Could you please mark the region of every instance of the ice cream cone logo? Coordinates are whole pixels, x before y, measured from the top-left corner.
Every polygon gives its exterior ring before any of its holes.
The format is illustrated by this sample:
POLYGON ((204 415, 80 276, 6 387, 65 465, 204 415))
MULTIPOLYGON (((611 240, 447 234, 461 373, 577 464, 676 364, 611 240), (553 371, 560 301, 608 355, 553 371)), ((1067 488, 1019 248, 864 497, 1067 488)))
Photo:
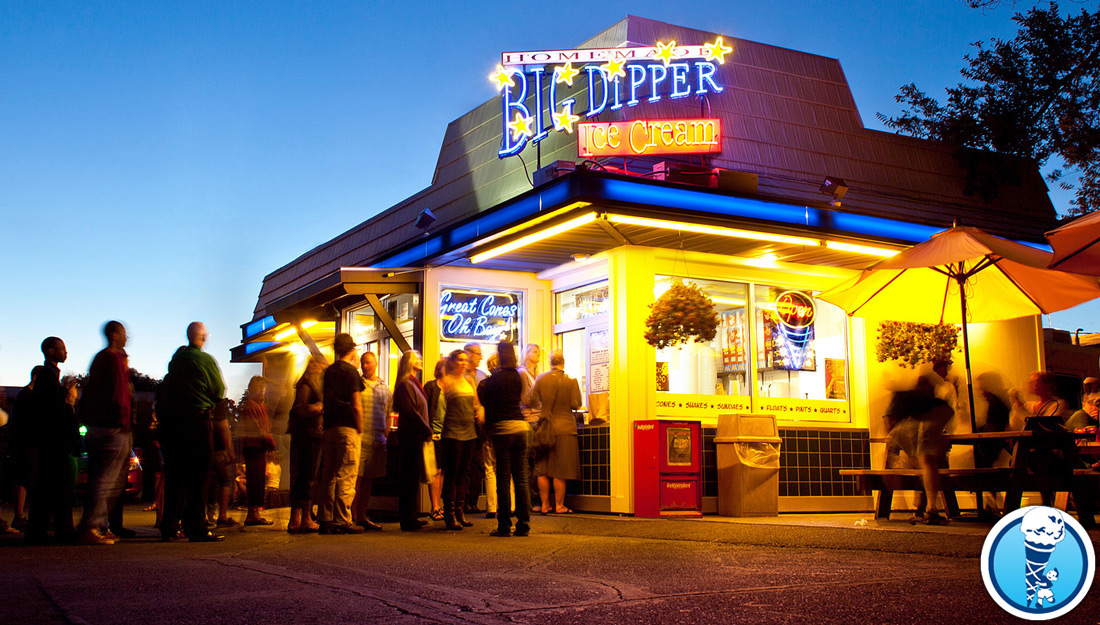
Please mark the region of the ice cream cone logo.
POLYGON ((1092 583, 1095 567, 1095 555, 1090 538, 1075 518, 1057 509, 1043 506, 1035 506, 1014 511, 1000 520, 986 538, 982 556, 982 574, 988 592, 1000 606, 1013 615, 1029 620, 1048 620, 1068 613, 1085 597, 1092 583))

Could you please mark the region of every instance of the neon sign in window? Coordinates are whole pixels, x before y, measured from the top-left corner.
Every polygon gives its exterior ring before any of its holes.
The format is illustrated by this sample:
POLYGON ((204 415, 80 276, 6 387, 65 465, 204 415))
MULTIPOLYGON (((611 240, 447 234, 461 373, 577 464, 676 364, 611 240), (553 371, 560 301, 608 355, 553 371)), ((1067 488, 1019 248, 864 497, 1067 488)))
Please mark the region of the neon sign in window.
POLYGON ((472 341, 491 342, 509 340, 514 342, 518 339, 521 307, 521 292, 496 292, 458 289, 442 289, 440 297, 439 311, 440 317, 440 336, 443 341, 460 342, 472 341))

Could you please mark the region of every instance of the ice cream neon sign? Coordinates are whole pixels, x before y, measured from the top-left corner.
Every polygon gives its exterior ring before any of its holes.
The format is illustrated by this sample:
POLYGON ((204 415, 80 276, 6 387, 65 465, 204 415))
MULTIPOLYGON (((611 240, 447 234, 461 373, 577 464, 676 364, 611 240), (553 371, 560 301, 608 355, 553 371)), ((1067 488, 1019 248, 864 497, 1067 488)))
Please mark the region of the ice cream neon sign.
POLYGON ((578 157, 589 158, 599 156, 631 156, 691 153, 715 153, 721 151, 721 119, 676 119, 651 121, 641 120, 614 122, 601 122, 579 123, 578 128, 578 157))
POLYGON ((520 153, 529 142, 538 143, 553 131, 573 132, 582 115, 587 119, 606 111, 615 111, 644 102, 655 103, 665 98, 676 99, 722 92, 724 88, 717 80, 717 67, 733 49, 719 36, 714 42, 692 46, 677 46, 675 41, 657 43, 655 47, 515 52, 502 53, 501 63, 490 77, 501 93, 503 112, 503 136, 498 156, 503 158, 520 153), (572 93, 583 86, 587 88, 586 102, 580 106, 572 93), (548 93, 544 103, 544 88, 548 82, 548 93), (533 102, 527 102, 530 91, 533 102))

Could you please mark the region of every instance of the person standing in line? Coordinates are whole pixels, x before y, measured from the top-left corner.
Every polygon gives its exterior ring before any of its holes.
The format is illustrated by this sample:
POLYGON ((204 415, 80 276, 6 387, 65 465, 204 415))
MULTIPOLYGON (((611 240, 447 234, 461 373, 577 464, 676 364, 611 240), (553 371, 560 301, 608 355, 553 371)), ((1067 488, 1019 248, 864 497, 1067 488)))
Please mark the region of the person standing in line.
MULTIPOLYGON (((491 489, 495 489, 495 472, 490 478, 490 468, 486 466, 485 445, 487 438, 482 428, 478 428, 478 433, 465 487, 466 497, 463 503, 464 512, 468 515, 479 514, 485 512, 478 506, 483 487, 483 482, 487 483, 492 479, 492 484, 486 484, 486 494, 487 508, 490 508, 489 503, 491 489)), ((474 389, 487 377, 486 373, 479 368, 483 358, 482 348, 479 343, 471 342, 464 345, 463 349, 467 354, 469 359, 466 371, 466 375, 474 389)))
POLYGON ((478 425, 483 425, 484 417, 473 385, 465 373, 469 360, 468 354, 462 350, 455 350, 448 357, 441 386, 446 408, 443 426, 442 439, 444 474, 443 492, 444 520, 448 530, 460 530, 473 524, 466 519, 463 508, 466 481, 465 477, 471 461, 476 443, 478 425))
POLYGON ((392 393, 378 374, 378 356, 372 351, 365 351, 360 361, 365 389, 362 394, 362 410, 364 422, 364 432, 362 438, 357 487, 353 507, 355 523, 370 531, 382 531, 382 526, 369 519, 367 515, 374 479, 384 477, 386 473, 387 463, 387 445, 388 419, 392 406, 392 393))
POLYGON ((225 384, 215 358, 203 351, 208 336, 205 324, 196 321, 189 324, 186 331, 188 344, 177 349, 168 365, 168 372, 161 386, 161 400, 157 407, 162 448, 165 458, 165 484, 164 507, 160 528, 163 542, 176 539, 180 525, 190 542, 212 542, 224 540, 225 536, 210 531, 207 526, 206 507, 207 487, 213 455, 213 414, 216 407, 225 397, 225 384))
POLYGON ((103 327, 108 346, 95 355, 91 365, 80 404, 80 419, 88 429, 85 438, 85 449, 88 455, 87 494, 77 540, 82 544, 101 545, 115 544, 117 537, 109 531, 108 511, 113 509, 122 493, 124 482, 120 482, 132 445, 131 415, 133 400, 133 390, 125 347, 127 340, 126 329, 120 321, 110 321, 103 327))
POLYGON ((322 381, 325 367, 321 361, 311 358, 296 386, 296 392, 288 429, 291 436, 291 517, 286 530, 290 533, 316 532, 320 527, 312 520, 312 493, 315 486, 320 468, 321 444, 323 433, 323 402, 322 381))
POLYGON ((62 339, 50 336, 40 344, 45 361, 35 379, 32 400, 35 414, 30 430, 30 444, 37 458, 35 478, 29 493, 30 508, 25 540, 27 544, 42 544, 48 540, 48 530, 52 519, 55 539, 59 542, 72 542, 76 535, 73 520, 74 492, 73 455, 79 448, 79 434, 70 390, 61 382, 59 365, 67 360, 67 349, 62 339))
MULTIPOLYGON (((521 409, 528 426, 528 467, 529 471, 528 498, 531 502, 536 502, 538 498, 538 491, 537 482, 534 476, 535 452, 532 437, 534 428, 539 418, 540 411, 529 406, 530 393, 539 374, 542 353, 539 345, 532 343, 525 348, 522 362, 519 371, 523 385, 521 399, 521 409)), ((541 506, 533 506, 532 512, 541 512, 541 506)))
POLYGON ((514 536, 528 536, 530 529, 530 506, 528 489, 527 434, 529 430, 520 407, 522 391, 522 378, 516 369, 517 361, 514 347, 510 341, 502 341, 498 344, 499 368, 478 387, 478 393, 485 410, 486 429, 491 437, 496 465, 500 472, 496 483, 497 515, 497 528, 491 532, 491 536, 506 537, 512 533, 511 518, 512 503, 510 493, 512 486, 516 495, 515 507, 516 523, 514 536))
POLYGON ((337 361, 326 369, 323 379, 324 429, 322 441, 322 474, 320 482, 322 494, 319 513, 322 534, 358 534, 364 531, 363 527, 352 523, 351 509, 354 498, 363 427, 362 396, 365 386, 356 366, 359 361, 355 342, 351 334, 341 333, 334 338, 334 349, 337 361))
POLYGON ((228 400, 223 400, 217 404, 213 412, 213 423, 211 484, 207 493, 209 498, 212 492, 215 499, 208 502, 208 510, 211 521, 218 528, 238 526, 237 520, 229 516, 229 504, 231 495, 236 482, 237 462, 228 421, 229 415, 228 400))
POLYGON ((432 429, 433 449, 437 463, 437 474, 428 481, 429 493, 432 509, 430 515, 431 520, 443 520, 442 494, 443 474, 441 437, 445 412, 445 402, 441 400, 441 383, 447 358, 439 358, 434 368, 433 379, 424 384, 423 389, 428 400, 428 414, 432 429))
POLYGON ((36 378, 42 370, 42 366, 36 366, 32 369, 29 384, 21 389, 16 397, 10 421, 10 443, 14 458, 14 517, 10 527, 21 532, 26 529, 27 521, 26 515, 28 490, 32 487, 37 466, 37 450, 32 444, 34 423, 37 415, 34 406, 33 391, 36 378))
POLYGON ((542 453, 536 463, 536 472, 541 503, 541 512, 563 514, 573 512, 564 503, 566 480, 580 479, 580 466, 578 434, 573 411, 581 406, 581 397, 578 382, 564 372, 565 359, 562 350, 553 350, 550 356, 551 370, 539 376, 531 392, 530 405, 534 408, 541 408, 540 420, 548 420, 554 436, 554 443, 548 450, 542 453), (555 501, 551 503, 549 494, 552 480, 555 501))
POLYGON ((269 419, 265 401, 267 383, 262 376, 254 376, 250 379, 247 389, 246 397, 241 410, 241 422, 243 427, 242 446, 245 463, 248 509, 244 525, 249 526, 261 526, 272 525, 275 521, 263 518, 260 512, 264 506, 265 498, 267 454, 275 449, 274 440, 270 430, 269 419))
POLYGON ((404 352, 398 366, 395 387, 393 393, 393 405, 398 415, 397 433, 400 452, 399 495, 399 511, 400 527, 402 531, 418 531, 425 523, 416 518, 417 498, 422 477, 426 477, 423 451, 425 444, 432 440, 432 430, 428 415, 428 400, 417 376, 422 372, 423 364, 419 353, 414 350, 404 352))

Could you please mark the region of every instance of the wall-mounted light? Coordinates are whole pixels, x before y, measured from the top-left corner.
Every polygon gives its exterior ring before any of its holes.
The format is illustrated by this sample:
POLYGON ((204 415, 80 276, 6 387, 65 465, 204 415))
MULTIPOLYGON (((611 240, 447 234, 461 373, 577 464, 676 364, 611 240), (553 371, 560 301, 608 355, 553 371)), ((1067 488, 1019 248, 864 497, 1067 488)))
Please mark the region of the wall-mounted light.
POLYGON ((833 176, 826 176, 820 188, 820 192, 832 195, 833 199, 830 204, 835 207, 839 207, 843 198, 849 189, 848 185, 843 179, 833 176))
POLYGON ((825 245, 828 249, 832 249, 882 257, 884 258, 891 257, 899 253, 899 250, 894 250, 872 246, 853 244, 836 241, 832 241, 826 240, 825 245))
POLYGON ((425 208, 419 212, 415 224, 418 229, 425 230, 433 224, 436 218, 429 208, 425 208))
POLYGON ((590 255, 585 253, 574 253, 576 254, 571 254, 571 258, 576 262, 582 262, 587 261, 590 257, 590 255))
POLYGON ((820 246, 820 240, 804 237, 799 237, 754 231, 664 220, 643 218, 623 215, 607 214, 606 219, 611 222, 689 232, 763 241, 809 246, 820 246))

